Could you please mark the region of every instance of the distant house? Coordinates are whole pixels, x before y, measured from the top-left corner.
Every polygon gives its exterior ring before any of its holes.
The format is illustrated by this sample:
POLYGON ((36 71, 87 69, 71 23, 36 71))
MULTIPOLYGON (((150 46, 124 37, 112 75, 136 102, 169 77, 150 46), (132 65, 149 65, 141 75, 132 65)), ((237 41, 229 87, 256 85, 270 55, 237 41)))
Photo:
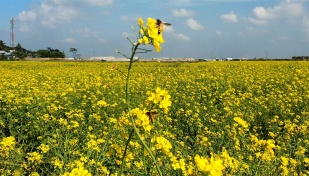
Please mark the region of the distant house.
POLYGON ((0 56, 5 56, 8 60, 12 57, 12 53, 16 50, 9 50, 9 52, 3 51, 1 49, 0 54, 0 56))

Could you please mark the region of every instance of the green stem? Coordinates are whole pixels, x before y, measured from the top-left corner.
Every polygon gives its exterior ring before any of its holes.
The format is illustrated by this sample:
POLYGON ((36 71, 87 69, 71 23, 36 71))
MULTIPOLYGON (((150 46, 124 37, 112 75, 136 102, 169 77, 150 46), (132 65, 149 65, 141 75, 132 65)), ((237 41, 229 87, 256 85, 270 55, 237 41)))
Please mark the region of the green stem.
POLYGON ((129 143, 134 133, 134 129, 132 129, 129 135, 129 137, 125 147, 124 153, 123 153, 121 166, 120 173, 122 173, 125 161, 124 161, 126 154, 129 143))
POLYGON ((130 108, 129 99, 129 84, 130 76, 130 72, 132 65, 134 56, 139 45, 140 44, 136 44, 133 48, 132 53, 130 60, 130 64, 129 64, 127 77, 126 84, 126 101, 128 108, 130 108))
MULTIPOLYGON (((132 67, 133 59, 137 49, 138 49, 139 44, 136 44, 132 49, 132 54, 130 60, 130 64, 129 64, 127 77, 126 84, 126 102, 129 113, 130 119, 132 123, 134 130, 137 135, 139 139, 150 155, 152 159, 156 166, 158 172, 160 176, 162 176, 162 174, 159 166, 152 152, 145 142, 143 140, 135 124, 134 119, 132 115, 130 107, 129 90, 129 89, 130 71, 132 67)), ((128 144, 131 139, 130 137, 128 140, 128 144)), ((123 159, 125 156, 126 155, 123 155, 123 159)))
POLYGON ((133 125, 133 127, 139 139, 142 143, 150 155, 152 159, 156 166, 158 172, 160 176, 162 176, 162 174, 159 166, 155 158, 155 157, 150 149, 144 141, 141 136, 136 126, 132 115, 130 111, 130 113, 131 121, 133 125))

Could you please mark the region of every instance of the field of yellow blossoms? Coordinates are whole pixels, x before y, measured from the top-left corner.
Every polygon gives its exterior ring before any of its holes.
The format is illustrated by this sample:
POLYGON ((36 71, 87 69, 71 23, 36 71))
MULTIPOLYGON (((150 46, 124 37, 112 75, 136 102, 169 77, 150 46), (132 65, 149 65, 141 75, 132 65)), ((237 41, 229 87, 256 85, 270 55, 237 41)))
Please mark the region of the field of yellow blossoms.
POLYGON ((309 62, 278 62, 274 61, 264 62, 205 62, 195 63, 135 62, 131 70, 130 93, 130 102, 131 112, 127 110, 125 89, 128 63, 86 62, 0 62, 0 175, 159 175, 155 164, 136 135, 129 135, 132 128, 129 113, 133 116, 142 138, 152 151, 163 175, 309 175, 309 62))

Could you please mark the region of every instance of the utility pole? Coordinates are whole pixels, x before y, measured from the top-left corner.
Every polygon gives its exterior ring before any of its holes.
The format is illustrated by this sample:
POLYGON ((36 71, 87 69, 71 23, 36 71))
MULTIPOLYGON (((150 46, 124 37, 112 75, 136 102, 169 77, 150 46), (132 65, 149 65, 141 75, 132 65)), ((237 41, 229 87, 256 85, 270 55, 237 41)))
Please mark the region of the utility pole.
POLYGON ((266 50, 265 59, 268 59, 268 50, 266 50))
POLYGON ((15 42, 14 39, 15 41, 14 27, 15 26, 14 22, 14 18, 13 17, 10 21, 11 26, 10 37, 10 47, 13 49, 15 46, 15 42))

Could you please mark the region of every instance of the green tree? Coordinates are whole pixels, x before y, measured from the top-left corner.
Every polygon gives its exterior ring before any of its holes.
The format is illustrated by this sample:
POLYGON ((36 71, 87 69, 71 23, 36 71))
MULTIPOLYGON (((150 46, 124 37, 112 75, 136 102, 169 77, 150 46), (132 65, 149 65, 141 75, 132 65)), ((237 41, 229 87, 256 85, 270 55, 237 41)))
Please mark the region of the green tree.
POLYGON ((23 59, 23 58, 27 57, 27 50, 22 47, 20 43, 18 43, 15 48, 15 51, 13 53, 14 56, 18 58, 23 59))
POLYGON ((70 48, 70 52, 72 52, 74 60, 75 58, 76 60, 76 57, 77 49, 75 48, 70 48))
POLYGON ((4 50, 5 46, 6 46, 4 42, 1 40, 0 41, 0 50, 4 50))
POLYGON ((57 49, 53 49, 50 47, 49 47, 45 50, 38 50, 36 53, 38 57, 45 58, 64 58, 65 56, 64 52, 61 52, 61 51, 57 49))

